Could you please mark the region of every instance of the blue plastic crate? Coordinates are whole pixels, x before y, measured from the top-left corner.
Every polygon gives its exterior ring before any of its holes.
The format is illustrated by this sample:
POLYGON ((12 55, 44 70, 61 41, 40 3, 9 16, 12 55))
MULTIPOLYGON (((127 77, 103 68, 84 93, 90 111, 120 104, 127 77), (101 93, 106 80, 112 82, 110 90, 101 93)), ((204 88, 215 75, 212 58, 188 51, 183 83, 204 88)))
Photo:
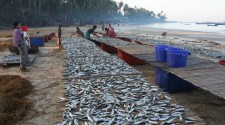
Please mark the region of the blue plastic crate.
POLYGON ((163 70, 160 68, 156 68, 156 70, 154 71, 156 71, 155 75, 155 79, 156 83, 160 88, 164 89, 166 86, 165 82, 166 84, 168 80, 168 73, 163 70))
POLYGON ((40 47, 43 47, 44 45, 44 39, 40 38, 30 38, 30 46, 33 47, 38 47, 36 46, 40 47))
POLYGON ((167 51, 167 65, 174 68, 183 67, 187 66, 186 65, 189 53, 190 52, 182 49, 174 48, 168 48, 167 51))
POLYGON ((156 61, 159 62, 166 62, 167 60, 167 48, 169 48, 169 46, 161 45, 157 45, 156 47, 155 45, 156 57, 156 61))
POLYGON ((191 83, 186 81, 175 75, 170 73, 168 73, 160 68, 161 67, 156 67, 156 68, 155 72, 156 70, 155 76, 156 84, 162 89, 166 92, 171 93, 183 92, 188 91, 196 90, 198 88, 192 84, 191 83))

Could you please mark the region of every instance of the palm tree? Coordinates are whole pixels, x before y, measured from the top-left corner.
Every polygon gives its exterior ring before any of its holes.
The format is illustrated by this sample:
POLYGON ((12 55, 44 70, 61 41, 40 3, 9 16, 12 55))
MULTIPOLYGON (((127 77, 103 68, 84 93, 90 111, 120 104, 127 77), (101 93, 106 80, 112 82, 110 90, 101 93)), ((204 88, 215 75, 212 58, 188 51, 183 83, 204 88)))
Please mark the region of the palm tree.
POLYGON ((31 25, 39 25, 44 23, 42 22, 52 22, 53 24, 57 21, 63 22, 67 24, 71 24, 78 23, 82 24, 89 23, 100 23, 108 21, 112 19, 122 19, 125 17, 131 22, 149 22, 158 21, 165 22, 167 16, 162 12, 156 15, 153 11, 149 11, 145 9, 136 7, 134 8, 130 7, 122 2, 117 3, 112 0, 25 0, 27 1, 21 0, 0 0, 0 5, 1 9, 0 14, 0 23, 4 25, 7 24, 11 24, 10 20, 22 20, 22 22, 31 25), (123 12, 123 16, 122 13, 120 13, 123 12))
POLYGON ((119 12, 123 11, 122 10, 122 6, 123 8, 124 4, 121 0, 121 2, 119 2, 118 9, 119 7, 119 12))

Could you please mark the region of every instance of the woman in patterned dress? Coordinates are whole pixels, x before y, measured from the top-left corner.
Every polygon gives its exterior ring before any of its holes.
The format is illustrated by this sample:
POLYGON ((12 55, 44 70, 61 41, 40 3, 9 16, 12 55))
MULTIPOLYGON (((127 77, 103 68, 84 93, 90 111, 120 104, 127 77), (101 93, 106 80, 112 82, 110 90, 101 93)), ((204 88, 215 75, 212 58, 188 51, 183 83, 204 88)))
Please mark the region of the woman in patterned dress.
POLYGON ((25 72, 30 71, 26 68, 30 66, 30 62, 28 54, 28 47, 23 38, 23 34, 21 28, 21 23, 19 22, 15 22, 14 24, 13 39, 13 46, 18 48, 19 49, 20 57, 21 55, 20 64, 20 70, 21 72, 25 72))

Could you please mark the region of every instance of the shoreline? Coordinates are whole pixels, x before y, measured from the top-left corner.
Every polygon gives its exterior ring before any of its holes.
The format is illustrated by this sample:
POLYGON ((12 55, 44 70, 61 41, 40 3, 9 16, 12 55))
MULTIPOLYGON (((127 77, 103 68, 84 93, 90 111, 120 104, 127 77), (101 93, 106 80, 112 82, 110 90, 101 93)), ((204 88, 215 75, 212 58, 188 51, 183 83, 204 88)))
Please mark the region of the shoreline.
MULTIPOLYGON (((194 30, 183 29, 169 28, 158 28, 149 26, 152 24, 145 24, 141 26, 143 26, 148 27, 146 28, 160 29, 174 30, 184 31, 197 32, 210 33, 216 33, 216 34, 220 33, 218 34, 223 33, 225 36, 225 29, 219 32, 220 31, 211 31, 213 32, 208 31, 194 30)), ((186 24, 184 23, 174 23, 177 24, 186 24)), ((201 25, 202 24, 199 24, 195 26, 201 25)), ((193 22, 191 25, 194 24, 193 22)), ((154 23, 157 24, 159 23, 154 23)))
MULTIPOLYGON (((152 29, 166 30, 172 30, 186 32, 190 32, 203 33, 209 33, 213 34, 222 35, 222 34, 225 35, 225 31, 224 29, 224 33, 220 34, 222 33, 218 32, 213 32, 201 31, 189 30, 175 29, 159 28, 156 28, 148 27, 152 29)), ((146 28, 147 28, 147 27, 146 26, 146 28)))
POLYGON ((164 32, 167 32, 167 38, 173 39, 174 38, 178 38, 182 40, 193 40, 191 41, 200 40, 206 40, 216 42, 225 45, 225 34, 222 34, 214 32, 208 32, 196 31, 182 30, 172 29, 154 28, 149 28, 145 26, 136 26, 124 25, 126 26, 117 27, 119 26, 114 26, 116 31, 120 33, 123 32, 130 33, 134 33, 137 35, 146 35, 151 36, 162 37, 162 35, 160 35, 164 32))

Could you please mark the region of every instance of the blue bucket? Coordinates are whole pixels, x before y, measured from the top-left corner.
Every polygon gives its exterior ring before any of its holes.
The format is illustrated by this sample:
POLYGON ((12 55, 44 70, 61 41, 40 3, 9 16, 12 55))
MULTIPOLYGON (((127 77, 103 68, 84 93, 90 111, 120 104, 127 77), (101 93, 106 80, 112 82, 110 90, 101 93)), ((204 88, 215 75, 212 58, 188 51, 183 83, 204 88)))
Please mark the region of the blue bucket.
POLYGON ((155 45, 156 57, 156 61, 159 62, 166 62, 167 60, 167 48, 169 48, 169 46, 161 45, 157 45, 156 47, 155 45))
POLYGON ((166 92, 171 93, 183 92, 187 91, 191 91, 197 89, 197 87, 188 82, 177 76, 173 74, 169 73, 165 71, 161 68, 160 67, 156 67, 155 74, 156 72, 155 78, 156 84, 162 89, 166 92))
POLYGON ((155 72, 155 81, 158 86, 162 89, 165 89, 166 88, 166 84, 168 80, 168 73, 160 68, 158 67, 156 67, 155 72))
POLYGON ((39 47, 44 46, 44 39, 40 38, 30 38, 30 46, 33 47, 39 47))
POLYGON ((177 48, 168 48, 167 51, 167 65, 174 68, 183 67, 187 66, 186 65, 189 53, 189 51, 177 48))

